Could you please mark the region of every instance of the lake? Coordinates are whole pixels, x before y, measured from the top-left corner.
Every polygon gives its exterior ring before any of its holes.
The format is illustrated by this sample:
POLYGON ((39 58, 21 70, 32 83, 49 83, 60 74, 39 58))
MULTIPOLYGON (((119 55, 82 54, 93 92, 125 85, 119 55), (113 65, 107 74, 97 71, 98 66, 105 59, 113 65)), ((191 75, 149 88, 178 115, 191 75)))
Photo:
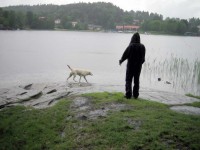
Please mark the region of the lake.
MULTIPOLYGON (((126 61, 120 67, 118 62, 129 43, 132 36, 130 33, 114 33, 92 32, 59 31, 58 31, 0 31, 0 87, 6 87, 30 83, 53 82, 65 82, 70 72, 67 65, 77 68, 90 69, 94 76, 88 76, 87 78, 90 83, 104 85, 116 85, 123 86, 125 79, 126 61)), ((186 93, 191 93, 200 96, 200 37, 173 36, 155 35, 147 35, 141 34, 141 42, 146 46, 146 61, 143 66, 140 81, 142 87, 185 94, 186 93), (161 81, 157 80, 161 77, 161 81)), ((73 82, 72 78, 68 81, 73 82)))

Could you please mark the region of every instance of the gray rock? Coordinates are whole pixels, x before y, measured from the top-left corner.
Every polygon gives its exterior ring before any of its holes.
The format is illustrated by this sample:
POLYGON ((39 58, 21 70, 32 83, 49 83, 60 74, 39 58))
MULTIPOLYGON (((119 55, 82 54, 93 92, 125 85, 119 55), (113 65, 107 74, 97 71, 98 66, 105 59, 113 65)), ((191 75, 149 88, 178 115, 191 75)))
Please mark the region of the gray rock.
POLYGON ((29 84, 24 86, 18 86, 26 90, 30 90, 33 84, 29 84))
MULTIPOLYGON (((32 106, 32 107, 40 109, 49 107, 55 104, 59 100, 68 96, 78 95, 86 93, 99 92, 124 92, 124 85, 99 85, 87 83, 76 83, 73 82, 69 83, 46 83, 32 84, 28 84, 24 86, 17 86, 7 89, 0 89, 0 109, 11 106, 16 105, 32 106)), ((187 103, 200 102, 200 100, 195 98, 188 97, 180 94, 161 91, 154 90, 145 88, 140 88, 140 98, 146 99, 152 101, 160 102, 169 105, 182 105, 187 103)), ((127 109, 127 106, 123 106, 123 104, 110 104, 109 107, 103 106, 104 109, 91 110, 91 104, 89 100, 82 97, 78 97, 80 98, 75 99, 72 107, 76 108, 78 112, 79 111, 87 111, 86 115, 88 118, 97 114, 96 116, 104 116, 109 110, 114 111, 114 109, 118 110, 127 109)))
POLYGON ((95 119, 99 117, 106 117, 107 116, 107 112, 110 110, 107 108, 105 109, 99 109, 90 111, 89 114, 88 114, 90 119, 95 119))
POLYGON ((143 89, 140 92, 140 98, 146 99, 149 100, 158 102, 163 103, 169 105, 177 105, 191 103, 196 102, 200 102, 200 100, 195 98, 193 98, 183 95, 175 93, 168 92, 155 90, 143 89))
POLYGON ((172 106, 174 107, 170 107, 170 109, 175 111, 178 112, 186 114, 199 115, 200 115, 200 108, 189 106, 172 106))
POLYGON ((53 89, 48 92, 46 93, 49 94, 56 92, 58 91, 55 89, 53 89))
POLYGON ((86 105, 88 105, 88 99, 84 97, 77 97, 73 100, 74 104, 74 107, 82 107, 86 105))
POLYGON ((25 101, 28 101, 32 99, 37 99, 42 96, 42 91, 30 90, 32 91, 26 92, 26 93, 16 97, 20 100, 17 102, 21 103, 25 101))
POLYGON ((20 104, 26 106, 32 106, 36 108, 45 108, 51 106, 55 103, 60 99, 64 97, 69 95, 72 92, 68 91, 67 90, 66 85, 62 84, 44 84, 40 83, 42 84, 29 84, 24 86, 20 85, 22 86, 13 87, 9 89, 0 89, 0 108, 8 107, 10 105, 20 104))
POLYGON ((142 121, 140 120, 136 120, 129 118, 126 119, 130 129, 139 130, 142 124, 142 121))
POLYGON ((81 114, 77 116, 78 119, 83 120, 87 120, 88 118, 88 117, 82 114, 81 114))

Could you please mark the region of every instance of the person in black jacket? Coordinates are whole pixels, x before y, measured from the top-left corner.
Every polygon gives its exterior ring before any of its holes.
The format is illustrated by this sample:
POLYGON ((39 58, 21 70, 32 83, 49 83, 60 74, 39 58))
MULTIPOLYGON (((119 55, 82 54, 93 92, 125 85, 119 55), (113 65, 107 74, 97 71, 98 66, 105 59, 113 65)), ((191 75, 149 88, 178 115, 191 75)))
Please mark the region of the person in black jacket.
POLYGON ((126 92, 125 96, 128 100, 129 99, 132 97, 132 81, 134 76, 133 98, 137 99, 139 95, 139 80, 142 67, 142 65, 145 61, 145 47, 144 45, 140 43, 140 36, 138 32, 136 32, 132 37, 129 45, 124 52, 119 62, 120 66, 126 59, 128 60, 127 64, 126 75, 126 81, 125 88, 126 92))

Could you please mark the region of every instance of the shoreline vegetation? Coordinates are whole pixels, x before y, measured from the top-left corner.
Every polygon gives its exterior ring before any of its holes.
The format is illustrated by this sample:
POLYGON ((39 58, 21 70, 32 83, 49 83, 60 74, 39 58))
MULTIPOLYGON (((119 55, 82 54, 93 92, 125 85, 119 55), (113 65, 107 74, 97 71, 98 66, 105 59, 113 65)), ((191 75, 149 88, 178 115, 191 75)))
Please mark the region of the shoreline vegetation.
POLYGON ((0 30, 21 30, 25 29, 48 30, 60 29, 75 30, 105 31, 122 32, 134 32, 138 31, 151 34, 164 34, 175 35, 196 36, 200 36, 200 19, 198 18, 183 19, 179 18, 170 18, 168 17, 164 19, 162 15, 156 13, 141 11, 126 11, 116 6, 111 3, 99 2, 94 3, 77 3, 65 5, 54 5, 50 4, 46 5, 32 5, 34 6, 26 5, 12 6, 4 7, 0 8, 0 30))
POLYGON ((133 31, 129 32, 131 31, 128 32, 124 31, 126 32, 121 32, 109 30, 102 30, 98 31, 92 30, 78 30, 62 29, 15 29, 13 30, 0 30, 1 31, 64 31, 79 32, 95 32, 99 33, 97 32, 102 33, 120 33, 118 34, 122 33, 129 34, 134 34, 135 32, 139 32, 140 34, 149 35, 159 35, 174 36, 189 36, 198 37, 200 36, 190 35, 182 35, 174 33, 158 32, 153 31, 151 32, 152 31, 147 32, 143 31, 133 31))
MULTIPOLYGON (((186 105, 196 107, 200 108, 200 102, 195 102, 193 103, 188 104, 186 105)), ((185 94, 186 96, 198 99, 200 100, 200 96, 198 96, 191 94, 185 94)))
POLYGON ((200 99, 200 96, 195 95, 188 93, 190 94, 187 94, 185 95, 191 97, 195 98, 200 99))
POLYGON ((132 33, 139 32, 140 34, 151 35, 162 35, 177 36, 198 36, 196 37, 200 36, 200 35, 187 35, 169 32, 164 32, 160 31, 162 32, 156 31, 147 31, 149 32, 140 30, 138 31, 125 31, 109 30, 91 30, 87 29, 83 30, 67 29, 58 28, 52 29, 27 29, 29 28, 25 29, 21 29, 17 28, 19 29, 0 29, 0 31, 67 31, 82 32, 95 32, 110 33, 121 33, 134 34, 132 33))
POLYGON ((100 93, 93 93, 73 96, 60 100, 55 106, 44 109, 35 109, 31 107, 15 106, 10 108, 4 109, 0 111, 0 144, 2 149, 84 149, 164 149, 192 149, 196 150, 200 149, 200 117, 195 115, 187 115, 175 112, 169 109, 168 105, 163 104, 142 99, 134 99, 128 100, 124 98, 122 93, 113 93, 104 92, 100 93))

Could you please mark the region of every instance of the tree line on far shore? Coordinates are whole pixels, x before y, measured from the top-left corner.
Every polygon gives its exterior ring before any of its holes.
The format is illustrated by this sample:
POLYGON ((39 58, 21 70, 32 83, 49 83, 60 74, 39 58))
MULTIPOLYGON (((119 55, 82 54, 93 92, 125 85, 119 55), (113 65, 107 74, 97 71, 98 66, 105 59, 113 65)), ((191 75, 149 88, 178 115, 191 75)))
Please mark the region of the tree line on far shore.
POLYGON ((187 32, 193 33, 197 35, 199 34, 200 18, 191 18, 187 20, 178 18, 169 18, 163 19, 162 15, 155 13, 151 13, 143 11, 125 11, 116 6, 111 3, 98 2, 96 3, 79 3, 64 5, 51 5, 53 4, 45 5, 36 5, 32 6, 26 5, 12 6, 0 8, 0 29, 53 29, 57 28, 61 29, 78 30, 87 30, 89 24, 101 26, 103 30, 115 30, 117 25, 135 25, 140 26, 140 30, 147 32, 155 32, 171 34, 177 34, 182 35, 187 32), (55 24, 55 20, 59 19, 60 23, 55 24), (72 22, 77 22, 76 26, 72 26, 72 22))
POLYGON ((49 18, 42 19, 37 15, 30 11, 26 12, 27 13, 21 12, 19 10, 19 12, 11 10, 7 11, 8 10, 2 10, 4 9, 0 8, 0 29, 7 30, 25 29, 54 29, 54 23, 53 19, 49 18))

